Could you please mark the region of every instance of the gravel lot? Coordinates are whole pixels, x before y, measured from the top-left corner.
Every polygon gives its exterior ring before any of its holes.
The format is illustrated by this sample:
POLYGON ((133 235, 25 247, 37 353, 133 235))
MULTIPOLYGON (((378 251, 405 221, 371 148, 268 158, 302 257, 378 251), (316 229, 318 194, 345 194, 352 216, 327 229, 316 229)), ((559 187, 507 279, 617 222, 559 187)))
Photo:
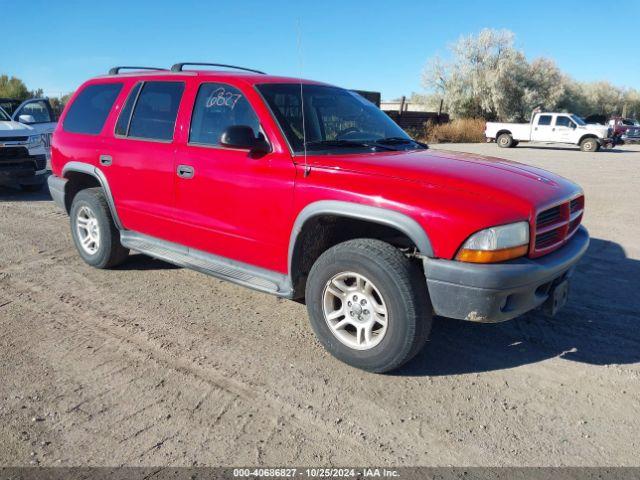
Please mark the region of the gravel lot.
POLYGON ((84 264, 73 248, 66 216, 45 196, 0 189, 0 465, 380 465, 554 465, 640 465, 640 147, 629 147, 587 155, 573 148, 521 147, 503 151, 494 144, 434 146, 500 156, 540 166, 575 180, 584 187, 587 197, 586 225, 594 238, 588 253, 578 269, 568 306, 553 320, 537 312, 504 324, 482 325, 436 318, 430 343, 405 370, 386 376, 368 374, 345 366, 326 354, 315 340, 302 305, 258 293, 136 254, 116 271, 95 270, 84 264))

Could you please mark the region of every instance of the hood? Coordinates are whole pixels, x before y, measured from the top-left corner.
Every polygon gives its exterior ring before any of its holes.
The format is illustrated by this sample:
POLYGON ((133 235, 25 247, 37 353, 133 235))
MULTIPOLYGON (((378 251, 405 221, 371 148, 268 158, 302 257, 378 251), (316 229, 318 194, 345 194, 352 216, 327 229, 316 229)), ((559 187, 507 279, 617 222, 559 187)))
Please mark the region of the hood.
POLYGON ((364 174, 379 175, 402 180, 422 183, 429 186, 460 190, 484 199, 491 198, 501 203, 513 201, 540 208, 581 192, 580 187, 565 178, 542 169, 503 159, 459 152, 430 150, 391 152, 349 155, 313 156, 308 160, 311 165, 326 168, 352 171, 364 174))
POLYGON ((33 135, 35 131, 32 127, 18 122, 12 121, 0 121, 0 138, 8 136, 25 135, 23 136, 33 135))
POLYGON ((607 126, 592 124, 586 124, 588 125, 578 126, 577 128, 582 130, 586 130, 586 131, 595 133, 605 137, 607 136, 609 131, 609 127, 607 126))

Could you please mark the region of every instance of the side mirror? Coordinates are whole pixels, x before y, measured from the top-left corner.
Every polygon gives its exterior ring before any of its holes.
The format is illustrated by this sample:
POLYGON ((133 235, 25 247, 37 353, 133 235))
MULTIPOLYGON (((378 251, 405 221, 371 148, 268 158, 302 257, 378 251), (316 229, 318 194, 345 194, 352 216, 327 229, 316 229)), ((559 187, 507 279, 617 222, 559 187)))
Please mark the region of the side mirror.
POLYGON ((256 142, 256 137, 252 128, 245 125, 234 125, 229 127, 222 133, 220 141, 221 145, 226 147, 244 149, 252 149, 256 142))
POLYGON ((36 123, 36 122, 35 118, 31 115, 25 114, 21 115, 19 115, 18 120, 21 123, 27 124, 31 124, 36 123))
POLYGON ((254 153, 268 153, 270 150, 270 146, 262 134, 255 135, 253 128, 246 125, 234 125, 228 127, 221 136, 220 144, 225 147, 241 149, 247 149, 254 153))

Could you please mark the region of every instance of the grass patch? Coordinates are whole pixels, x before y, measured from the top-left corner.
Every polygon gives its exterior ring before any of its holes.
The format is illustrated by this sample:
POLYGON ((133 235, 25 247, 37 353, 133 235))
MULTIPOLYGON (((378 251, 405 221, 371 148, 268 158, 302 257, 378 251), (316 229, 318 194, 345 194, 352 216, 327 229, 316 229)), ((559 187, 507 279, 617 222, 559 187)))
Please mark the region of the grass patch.
POLYGON ((427 122, 424 128, 416 132, 410 132, 419 140, 428 143, 478 143, 485 142, 484 130, 486 121, 482 119, 475 119, 463 118, 461 119, 456 119, 440 125, 427 122))

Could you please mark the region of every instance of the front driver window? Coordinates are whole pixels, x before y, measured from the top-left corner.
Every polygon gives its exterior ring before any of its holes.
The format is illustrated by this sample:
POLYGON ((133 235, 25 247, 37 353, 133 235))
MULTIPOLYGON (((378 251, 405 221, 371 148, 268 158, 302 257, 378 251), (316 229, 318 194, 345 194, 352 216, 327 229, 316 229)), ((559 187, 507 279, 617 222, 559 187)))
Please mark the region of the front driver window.
POLYGON ((47 123, 55 121, 51 117, 49 110, 45 102, 43 101, 35 101, 27 104, 23 107, 19 113, 19 115, 31 115, 34 119, 34 123, 47 123))
POLYGON ((569 117, 565 116, 557 116, 555 125, 558 126, 566 127, 570 127, 574 124, 573 123, 569 117))
POLYGON ((242 92, 236 88, 229 85, 217 83, 205 83, 200 86, 196 99, 192 116, 189 138, 189 143, 219 146, 222 134, 228 127, 242 125, 251 127, 257 137, 260 131, 259 120, 253 109, 242 92))

